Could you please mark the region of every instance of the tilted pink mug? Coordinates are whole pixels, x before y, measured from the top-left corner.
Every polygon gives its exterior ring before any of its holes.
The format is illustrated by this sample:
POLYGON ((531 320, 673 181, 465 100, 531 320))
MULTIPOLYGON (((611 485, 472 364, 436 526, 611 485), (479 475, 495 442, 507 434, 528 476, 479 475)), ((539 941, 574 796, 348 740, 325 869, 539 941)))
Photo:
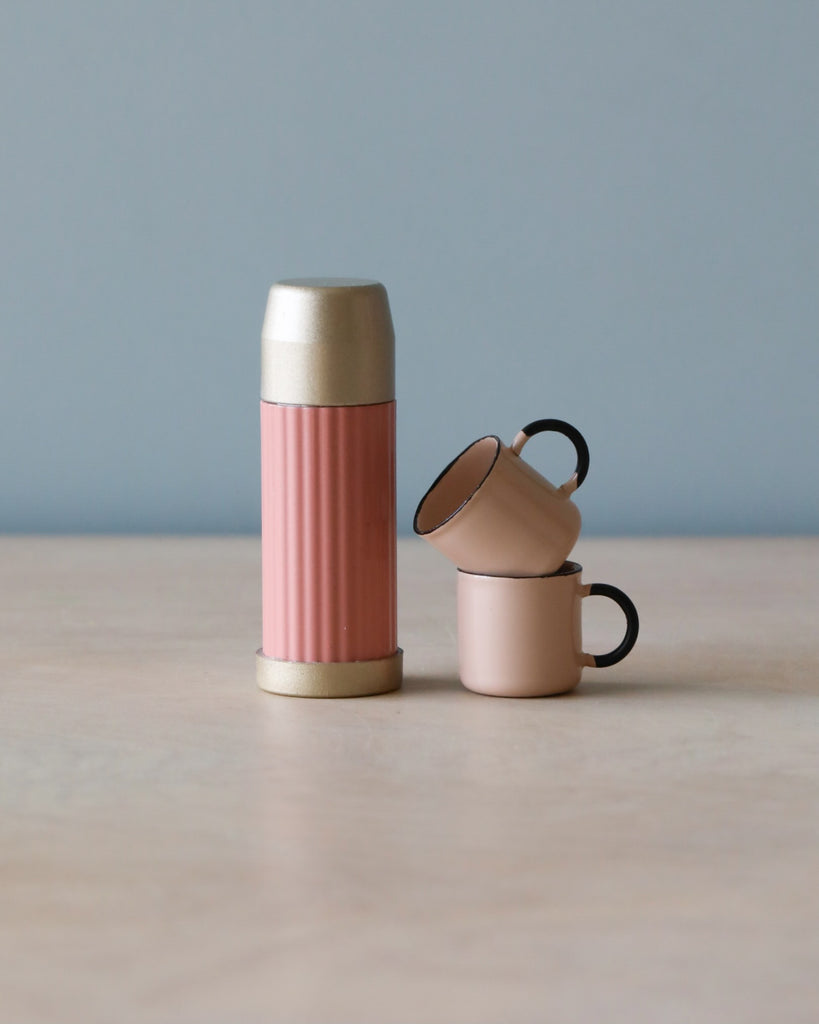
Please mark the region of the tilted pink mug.
POLYGON ((414 529, 461 569, 471 572, 508 576, 547 574, 558 570, 571 551, 580 533, 581 514, 569 497, 584 481, 589 465, 589 449, 578 429, 559 419, 541 419, 525 426, 508 447, 496 436, 490 435, 473 442, 441 472, 419 503, 414 519, 414 529), (570 479, 558 488, 522 459, 520 452, 531 436, 548 431, 561 433, 573 442, 577 456, 576 470, 570 479))

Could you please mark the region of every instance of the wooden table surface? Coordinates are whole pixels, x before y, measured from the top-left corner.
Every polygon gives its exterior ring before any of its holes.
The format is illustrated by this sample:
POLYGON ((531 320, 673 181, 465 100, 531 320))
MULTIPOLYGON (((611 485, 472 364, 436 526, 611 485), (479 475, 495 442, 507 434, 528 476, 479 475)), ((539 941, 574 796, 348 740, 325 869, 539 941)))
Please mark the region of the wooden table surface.
MULTIPOLYGON (((404 690, 388 696, 334 702, 275 697, 256 690, 254 654, 260 639, 258 541, 251 538, 7 538, 0 540, 0 857, 0 1020, 5 1024, 341 1022, 779 1023, 819 1021, 819 540, 584 540, 577 549, 586 580, 617 583, 641 610, 641 636, 631 656, 615 668, 589 670, 571 696, 531 701, 492 699, 463 691, 456 678, 454 569, 416 539, 400 542, 400 640, 406 652, 404 690)), ((621 631, 619 612, 602 601, 585 603, 586 648, 612 646, 621 631)))

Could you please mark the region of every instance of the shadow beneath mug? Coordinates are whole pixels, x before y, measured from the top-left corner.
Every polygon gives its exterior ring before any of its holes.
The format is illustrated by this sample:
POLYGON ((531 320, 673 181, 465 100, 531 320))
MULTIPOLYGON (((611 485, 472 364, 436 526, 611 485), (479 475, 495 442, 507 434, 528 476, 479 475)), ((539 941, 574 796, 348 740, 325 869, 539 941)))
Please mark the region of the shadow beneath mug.
POLYGON ((435 692, 458 692, 472 696, 487 696, 491 699, 516 700, 572 700, 583 698, 638 696, 677 695, 681 693, 714 693, 717 688, 713 682, 701 681, 681 681, 677 679, 644 681, 628 680, 614 682, 583 679, 576 689, 566 693, 540 697, 495 697, 490 695, 474 694, 462 685, 457 674, 408 675, 404 677, 402 690, 406 693, 435 692))
POLYGON ((457 674, 437 674, 428 676, 420 675, 404 675, 402 690, 408 692, 432 692, 455 691, 467 692, 461 684, 457 674))
MULTIPOLYGON (((609 681, 584 678, 575 689, 566 693, 540 697, 498 697, 473 693, 463 686, 457 674, 439 674, 426 675, 411 674, 404 677, 402 690, 395 694, 432 693, 458 693, 471 697, 486 697, 491 700, 552 701, 597 700, 601 698, 658 697, 678 697, 682 695, 704 695, 709 696, 748 693, 753 691, 725 685, 724 681, 717 678, 684 680, 674 676, 665 680, 659 679, 609 681)), ((766 692, 763 688, 753 688, 760 693, 766 692)), ((780 696, 788 696, 787 692, 778 691, 780 696)))
POLYGON ((660 695, 671 696, 683 693, 699 694, 704 693, 713 694, 716 688, 714 683, 703 680, 682 681, 675 677, 664 682, 659 680, 633 681, 635 680, 612 681, 582 680, 576 689, 562 696, 566 698, 599 697, 603 696, 620 697, 630 695, 660 695))

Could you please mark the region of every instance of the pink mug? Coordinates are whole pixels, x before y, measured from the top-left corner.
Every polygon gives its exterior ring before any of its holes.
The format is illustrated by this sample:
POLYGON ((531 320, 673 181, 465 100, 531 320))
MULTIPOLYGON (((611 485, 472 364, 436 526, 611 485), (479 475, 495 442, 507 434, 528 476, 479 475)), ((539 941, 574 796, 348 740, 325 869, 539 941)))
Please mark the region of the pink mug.
POLYGON ((457 572, 459 675, 464 686, 476 692, 493 696, 530 697, 554 695, 572 690, 580 681, 585 666, 607 667, 621 661, 632 649, 639 631, 639 620, 635 606, 624 592, 609 584, 583 584, 581 580, 582 567, 574 562, 565 562, 558 573, 542 576, 513 578, 457 572), (617 603, 626 616, 626 631, 620 645, 607 654, 594 655, 583 652, 581 623, 583 598, 595 595, 606 596, 617 603))
POLYGON ((441 472, 419 503, 414 519, 414 529, 458 567, 465 571, 508 576, 545 574, 557 571, 571 551, 580 533, 581 513, 569 498, 585 479, 589 464, 589 449, 579 430, 560 419, 541 419, 522 428, 508 447, 492 434, 473 442, 441 472), (548 431, 559 432, 573 442, 577 456, 576 470, 570 479, 557 488, 521 458, 521 450, 532 435, 548 431))

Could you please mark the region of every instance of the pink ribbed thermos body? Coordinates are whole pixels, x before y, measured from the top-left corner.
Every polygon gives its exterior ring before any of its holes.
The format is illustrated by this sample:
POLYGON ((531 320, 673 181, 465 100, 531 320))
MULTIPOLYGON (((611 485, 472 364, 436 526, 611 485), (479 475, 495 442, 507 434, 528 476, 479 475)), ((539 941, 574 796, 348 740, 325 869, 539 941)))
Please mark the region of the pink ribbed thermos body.
POLYGON ((262 334, 261 454, 263 647, 257 654, 258 685, 271 692, 312 697, 360 696, 393 690, 401 685, 402 653, 397 644, 395 458, 394 338, 386 290, 376 282, 351 279, 304 279, 280 282, 271 287, 262 334))

